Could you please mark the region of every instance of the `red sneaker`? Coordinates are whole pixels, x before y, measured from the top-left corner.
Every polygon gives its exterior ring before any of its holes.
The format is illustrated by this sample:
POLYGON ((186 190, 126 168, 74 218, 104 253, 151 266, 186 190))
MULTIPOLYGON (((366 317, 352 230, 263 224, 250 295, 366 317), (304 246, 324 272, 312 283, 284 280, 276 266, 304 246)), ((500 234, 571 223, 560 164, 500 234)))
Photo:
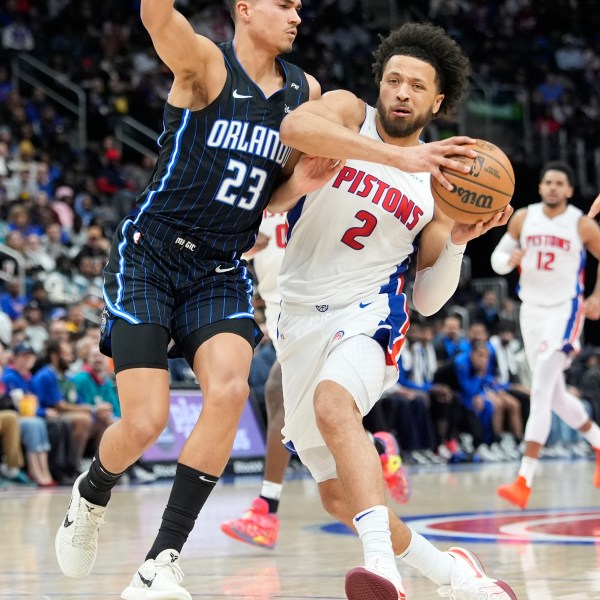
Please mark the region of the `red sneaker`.
POLYGON ((526 508, 531 491, 531 488, 527 486, 524 476, 518 476, 516 480, 513 483, 504 485, 497 488, 497 494, 504 499, 518 506, 523 509, 526 508))
POLYGON ((390 495, 395 502, 402 504, 408 502, 410 495, 410 486, 406 472, 402 466, 402 460, 399 454, 399 447, 396 439, 390 432, 378 432, 373 434, 375 439, 379 440, 383 445, 385 449, 384 453, 380 455, 385 485, 390 495))
POLYGON ((277 541, 280 521, 277 515, 268 511, 268 503, 261 497, 254 499, 250 508, 238 519, 225 522, 220 527, 223 532, 233 538, 247 543, 269 549, 273 549, 277 541))

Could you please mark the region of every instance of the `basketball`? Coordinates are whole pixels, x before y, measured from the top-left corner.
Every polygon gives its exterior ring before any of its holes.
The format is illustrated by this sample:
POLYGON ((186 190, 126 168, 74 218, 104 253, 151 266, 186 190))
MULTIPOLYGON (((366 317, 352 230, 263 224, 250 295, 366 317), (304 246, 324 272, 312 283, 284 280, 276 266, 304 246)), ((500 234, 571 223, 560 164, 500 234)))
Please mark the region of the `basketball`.
POLYGON ((506 154, 498 147, 484 140, 477 140, 475 144, 466 145, 477 152, 477 156, 473 159, 463 156, 453 156, 452 158, 464 164, 472 163, 470 172, 466 174, 450 170, 443 170, 444 176, 453 186, 452 190, 445 189, 437 179, 431 178, 431 192, 438 208, 449 217, 458 222, 472 225, 480 220, 486 222, 498 211, 509 203, 514 192, 515 180, 513 168, 506 154))

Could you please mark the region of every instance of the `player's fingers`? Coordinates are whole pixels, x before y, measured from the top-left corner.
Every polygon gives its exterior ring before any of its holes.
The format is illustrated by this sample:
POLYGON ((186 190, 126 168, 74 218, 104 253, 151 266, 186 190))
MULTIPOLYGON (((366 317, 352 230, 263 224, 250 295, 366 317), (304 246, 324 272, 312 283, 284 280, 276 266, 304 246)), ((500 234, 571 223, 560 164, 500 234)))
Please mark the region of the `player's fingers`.
POLYGON ((449 169, 460 172, 466 174, 470 172, 471 168, 471 164, 465 164, 459 161, 449 158, 445 158, 442 163, 443 168, 449 169))
POLYGON ((456 145, 475 144, 477 140, 468 136, 453 136, 440 142, 446 145, 456 145))
POLYGON ((452 156, 461 155, 474 159, 477 155, 477 152, 471 148, 465 145, 453 145, 445 148, 446 155, 452 156))
POLYGON ((445 177, 442 171, 438 169, 439 170, 436 170, 432 171, 431 176, 435 178, 445 189, 450 190, 450 191, 454 189, 454 187, 445 177))

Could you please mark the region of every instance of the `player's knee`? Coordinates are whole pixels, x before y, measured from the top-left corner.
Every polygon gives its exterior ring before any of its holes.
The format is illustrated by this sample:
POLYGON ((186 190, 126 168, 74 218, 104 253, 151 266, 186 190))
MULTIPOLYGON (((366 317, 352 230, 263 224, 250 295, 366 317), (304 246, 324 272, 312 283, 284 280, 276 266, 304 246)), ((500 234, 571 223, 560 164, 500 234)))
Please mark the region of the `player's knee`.
POLYGON ((213 382, 205 392, 205 405, 210 405, 213 409, 226 411, 236 407, 243 407, 249 396, 250 388, 247 380, 240 377, 236 377, 218 383, 213 382))
POLYGON ((327 386, 322 383, 317 387, 314 398, 314 408, 317 425, 319 429, 322 433, 338 430, 343 426, 347 416, 343 410, 339 410, 340 406, 336 401, 335 395, 331 393, 327 386))
POLYGON ((122 416, 121 423, 124 428, 125 427, 127 439, 137 448, 144 449, 152 445, 167 425, 168 418, 168 414, 156 413, 150 413, 142 418, 138 415, 131 417, 122 416))

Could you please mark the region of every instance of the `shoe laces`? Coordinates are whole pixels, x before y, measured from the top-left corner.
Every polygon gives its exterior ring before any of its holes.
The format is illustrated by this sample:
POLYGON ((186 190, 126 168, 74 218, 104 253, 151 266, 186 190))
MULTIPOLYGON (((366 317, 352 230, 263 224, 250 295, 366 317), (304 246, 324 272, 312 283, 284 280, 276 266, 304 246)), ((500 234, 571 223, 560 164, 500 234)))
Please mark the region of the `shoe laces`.
POLYGON ((155 564, 157 576, 159 572, 159 569, 166 570, 171 572, 177 584, 181 584, 184 578, 184 574, 182 570, 177 561, 173 562, 155 564))
POLYGON ((73 546, 84 547, 88 547, 93 543, 94 537, 97 533, 100 526, 105 522, 103 518, 103 513, 97 514, 84 504, 79 508, 76 523, 74 524, 75 530, 72 540, 73 546))

